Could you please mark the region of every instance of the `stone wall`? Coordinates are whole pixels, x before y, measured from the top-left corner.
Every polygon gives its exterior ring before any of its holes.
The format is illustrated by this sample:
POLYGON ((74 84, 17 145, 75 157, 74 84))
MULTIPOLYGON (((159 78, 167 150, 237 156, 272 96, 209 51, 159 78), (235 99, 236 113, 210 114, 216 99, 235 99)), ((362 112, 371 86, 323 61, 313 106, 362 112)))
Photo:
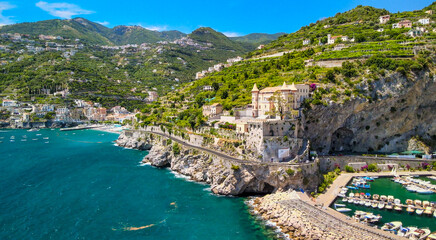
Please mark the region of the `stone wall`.
POLYGON ((385 158, 368 157, 360 156, 319 156, 320 162, 320 169, 322 172, 326 172, 334 170, 336 164, 343 170, 348 163, 357 163, 359 162, 369 164, 376 164, 381 166, 379 167, 386 166, 383 170, 387 171, 389 169, 386 169, 387 165, 391 165, 392 166, 396 165, 400 166, 406 166, 407 164, 411 167, 416 168, 420 166, 423 162, 430 163, 430 164, 436 160, 418 159, 407 159, 385 158))

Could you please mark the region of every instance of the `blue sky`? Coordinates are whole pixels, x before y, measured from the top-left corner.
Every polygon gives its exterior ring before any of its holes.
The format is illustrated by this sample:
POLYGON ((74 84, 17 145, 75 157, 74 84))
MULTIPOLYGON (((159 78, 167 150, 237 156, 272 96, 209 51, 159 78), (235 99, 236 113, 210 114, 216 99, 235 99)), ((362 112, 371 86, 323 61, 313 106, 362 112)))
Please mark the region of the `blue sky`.
POLYGON ((392 12, 413 10, 420 9, 431 4, 432 0, 335 0, 331 1, 321 0, 309 0, 305 1, 297 0, 224 0, 218 1, 196 0, 126 0, 122 1, 108 0, 12 0, 0 2, 0 25, 24 22, 31 22, 56 18, 65 19, 77 17, 83 17, 110 27, 118 25, 139 25, 154 30, 177 30, 188 33, 199 27, 209 26, 229 36, 240 35, 257 32, 269 33, 284 32, 290 33, 296 31, 302 26, 307 25, 324 17, 332 16, 339 12, 346 11, 358 5, 368 5, 380 8, 384 8, 392 12))

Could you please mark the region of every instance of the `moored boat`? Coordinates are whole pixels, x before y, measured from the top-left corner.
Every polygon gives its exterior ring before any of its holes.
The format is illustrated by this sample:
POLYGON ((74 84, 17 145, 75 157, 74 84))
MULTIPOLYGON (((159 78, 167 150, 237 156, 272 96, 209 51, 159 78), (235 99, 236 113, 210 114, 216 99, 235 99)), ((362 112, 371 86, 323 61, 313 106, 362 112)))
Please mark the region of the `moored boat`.
POLYGON ((390 202, 388 202, 385 207, 387 210, 392 210, 393 208, 393 204, 390 202))
POLYGON ((413 200, 409 199, 407 199, 406 202, 407 205, 413 205, 413 200))
POLYGON ((365 206, 367 207, 371 207, 371 202, 368 200, 365 201, 365 206))
POLYGON ((436 240, 436 232, 431 233, 429 236, 428 236, 426 240, 436 240))
POLYGON ((417 229, 414 231, 409 235, 409 239, 416 240, 420 240, 425 239, 430 235, 431 231, 429 229, 423 228, 425 229, 417 229))
POLYGON ((395 205, 394 208, 394 210, 398 211, 402 211, 402 209, 401 205, 395 205))
POLYGON ((349 208, 337 208, 336 211, 341 212, 348 212, 353 211, 349 208))
POLYGON ((424 211, 424 214, 428 215, 432 215, 433 211, 434 210, 430 207, 426 207, 424 211))
POLYGON ((416 214, 421 215, 422 215, 422 214, 424 211, 424 209, 420 208, 418 208, 415 210, 416 214))
POLYGON ((404 228, 402 227, 397 233, 398 236, 405 237, 409 235, 409 234, 417 229, 416 227, 404 227, 404 228))
POLYGON ((384 224, 381 228, 381 230, 386 231, 396 231, 400 229, 402 225, 402 222, 398 221, 393 221, 395 222, 391 222, 384 224))
POLYGON ((406 211, 410 214, 412 214, 415 210, 413 205, 408 205, 408 206, 406 211))
POLYGON ((373 202, 371 206, 373 207, 371 208, 377 208, 378 204, 377 202, 373 202))
POLYGON ((372 200, 378 200, 379 199, 379 195, 377 194, 373 194, 372 198, 374 199, 372 200))
POLYGON ((383 209, 385 207, 385 203, 383 202, 379 202, 378 207, 379 209, 383 209))

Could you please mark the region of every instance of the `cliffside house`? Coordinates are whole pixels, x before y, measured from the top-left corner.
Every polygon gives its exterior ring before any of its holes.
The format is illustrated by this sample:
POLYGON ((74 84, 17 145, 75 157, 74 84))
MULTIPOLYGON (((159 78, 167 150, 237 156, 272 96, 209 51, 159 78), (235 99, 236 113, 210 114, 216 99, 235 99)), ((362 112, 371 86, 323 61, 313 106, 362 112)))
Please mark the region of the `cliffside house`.
POLYGON ((422 35, 424 31, 422 31, 422 28, 415 28, 417 29, 412 29, 407 32, 407 36, 408 35, 412 37, 417 37, 422 36, 422 35))
POLYGON ((215 103, 211 105, 203 105, 203 115, 208 117, 212 117, 222 113, 223 109, 222 105, 218 103, 215 103))
POLYGON ((412 22, 409 20, 405 20, 401 21, 392 25, 392 28, 411 28, 412 26, 412 22))
POLYGON ((277 112, 281 107, 283 112, 289 113, 293 111, 291 110, 300 108, 301 104, 305 99, 309 97, 309 85, 303 84, 298 84, 296 85, 293 83, 289 86, 284 82, 282 86, 272 87, 268 87, 259 91, 255 83, 252 90, 252 104, 253 108, 252 113, 254 118, 261 117, 270 116, 273 112, 277 112))
POLYGON ((197 72, 196 75, 195 79, 200 79, 204 77, 206 75, 202 72, 197 72))
POLYGON ((2 102, 2 107, 18 107, 19 105, 19 103, 18 102, 14 100, 4 99, 2 102))
POLYGON ((428 10, 424 13, 431 15, 433 14, 433 10, 428 10))
POLYGON ((148 91, 148 95, 147 99, 149 102, 153 102, 158 100, 158 96, 159 97, 157 92, 155 91, 148 91))
POLYGON ((379 17, 380 24, 386 24, 390 19, 390 15, 384 15, 379 17))
POLYGON ((303 45, 309 45, 311 43, 310 39, 307 39, 303 40, 303 45))
POLYGON ((203 91, 213 91, 214 90, 212 86, 208 85, 207 85, 203 87, 203 91))
POLYGON ((331 34, 328 34, 327 39, 327 44, 334 44, 336 40, 336 39, 340 39, 344 42, 348 42, 349 40, 348 36, 341 36, 343 35, 335 36, 331 36, 331 34))
POLYGON ((419 19, 418 22, 423 25, 427 25, 430 24, 430 19, 428 18, 422 18, 424 19, 419 19))

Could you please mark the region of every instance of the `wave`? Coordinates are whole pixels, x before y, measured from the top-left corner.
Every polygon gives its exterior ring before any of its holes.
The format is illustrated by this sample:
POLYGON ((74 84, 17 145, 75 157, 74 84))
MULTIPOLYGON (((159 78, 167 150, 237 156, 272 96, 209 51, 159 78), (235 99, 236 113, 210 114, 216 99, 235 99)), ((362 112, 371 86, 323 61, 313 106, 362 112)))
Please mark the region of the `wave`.
POLYGON ((140 164, 136 165, 140 167, 147 166, 151 166, 151 163, 146 162, 146 163, 141 161, 141 162, 138 163, 140 164))
POLYGON ((211 187, 206 187, 208 188, 204 188, 203 191, 211 192, 211 187))

